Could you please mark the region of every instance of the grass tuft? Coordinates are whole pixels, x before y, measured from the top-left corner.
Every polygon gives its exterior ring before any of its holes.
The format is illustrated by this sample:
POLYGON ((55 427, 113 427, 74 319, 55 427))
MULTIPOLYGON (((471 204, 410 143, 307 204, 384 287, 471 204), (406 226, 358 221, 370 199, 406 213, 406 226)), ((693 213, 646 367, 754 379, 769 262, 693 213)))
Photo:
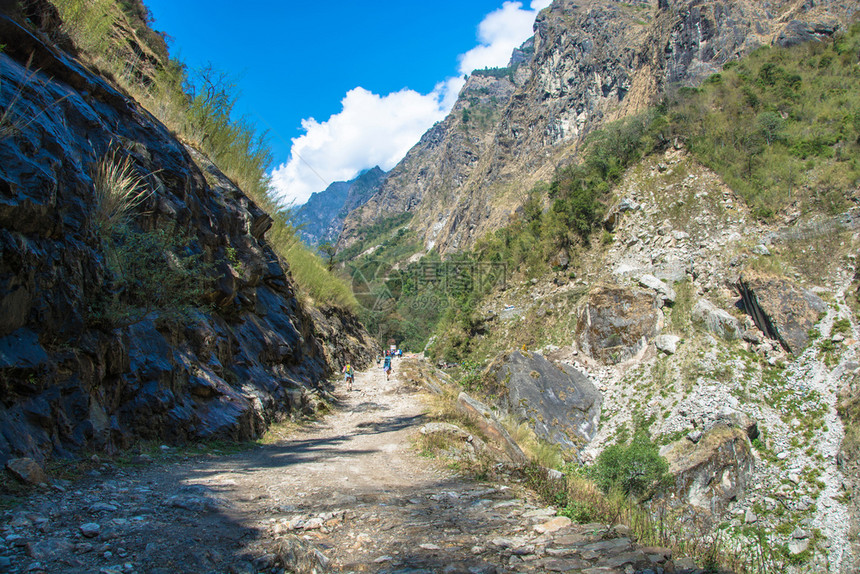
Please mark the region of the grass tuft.
POLYGON ((101 229, 109 233, 120 225, 127 223, 131 214, 152 194, 151 190, 144 184, 143 177, 139 175, 130 156, 118 157, 118 153, 114 151, 104 156, 96 165, 92 175, 95 191, 96 208, 94 214, 96 225, 101 229))

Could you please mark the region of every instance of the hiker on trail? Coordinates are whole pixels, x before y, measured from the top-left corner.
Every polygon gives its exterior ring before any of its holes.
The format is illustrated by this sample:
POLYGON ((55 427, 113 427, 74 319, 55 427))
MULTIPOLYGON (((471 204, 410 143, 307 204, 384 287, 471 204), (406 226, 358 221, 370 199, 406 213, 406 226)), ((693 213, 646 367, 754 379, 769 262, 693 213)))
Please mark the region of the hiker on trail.
POLYGON ((385 374, 386 380, 387 381, 392 371, 391 360, 392 360, 390 355, 386 354, 383 364, 383 370, 385 374))
POLYGON ((345 381, 347 385, 347 390, 352 391, 353 384, 354 378, 354 372, 351 364, 348 363, 343 367, 342 372, 345 377, 345 381))

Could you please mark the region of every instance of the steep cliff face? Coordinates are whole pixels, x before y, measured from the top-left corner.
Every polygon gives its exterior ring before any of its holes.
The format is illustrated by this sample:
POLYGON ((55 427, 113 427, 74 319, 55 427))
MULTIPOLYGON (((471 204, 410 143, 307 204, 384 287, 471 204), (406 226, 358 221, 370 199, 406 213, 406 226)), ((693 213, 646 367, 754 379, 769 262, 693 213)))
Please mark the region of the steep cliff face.
POLYGON ((123 448, 140 439, 179 442, 211 438, 246 439, 256 436, 273 420, 313 407, 315 393, 336 364, 347 359, 360 365, 368 360, 373 348, 362 328, 348 316, 305 309, 297 298, 287 268, 264 240, 272 220, 203 155, 180 142, 137 103, 63 52, 4 15, 0 15, 0 36, 7 45, 0 62, 0 247, 0 463, 20 455, 39 460, 82 450, 123 448), (125 161, 147 192, 129 211, 122 233, 110 231, 96 196, 95 173, 104 157, 125 161), (146 275, 172 278, 184 260, 193 260, 200 288, 190 310, 178 317, 166 312, 157 298, 176 296, 180 286, 120 282, 121 274, 146 283, 146 275), (135 313, 101 313, 110 300, 135 313), (134 246, 152 240, 156 253, 134 246), (171 249, 163 249, 165 238, 177 240, 171 249), (140 294, 152 290, 151 301, 140 294))
POLYGON ((411 226, 429 249, 434 246, 444 253, 470 246, 480 235, 504 225, 532 186, 539 180, 548 181, 557 167, 573 161, 584 137, 601 123, 632 114, 657 103, 667 90, 696 84, 721 69, 723 64, 765 44, 787 45, 832 35, 857 12, 856 2, 788 0, 767 3, 675 0, 620 2, 613 0, 556 0, 536 18, 533 57, 506 99, 497 98, 494 120, 466 134, 461 115, 478 88, 473 75, 448 118, 430 130, 395 169, 379 195, 348 216, 340 244, 343 248, 353 243, 364 225, 403 211, 415 211, 411 226))
POLYGON ((349 212, 364 205, 368 199, 378 192, 385 180, 385 172, 376 166, 348 182, 335 182, 328 186, 324 191, 312 194, 306 203, 296 210, 292 219, 295 225, 301 226, 300 235, 307 245, 318 245, 325 242, 336 242, 343 228, 343 221, 349 212))

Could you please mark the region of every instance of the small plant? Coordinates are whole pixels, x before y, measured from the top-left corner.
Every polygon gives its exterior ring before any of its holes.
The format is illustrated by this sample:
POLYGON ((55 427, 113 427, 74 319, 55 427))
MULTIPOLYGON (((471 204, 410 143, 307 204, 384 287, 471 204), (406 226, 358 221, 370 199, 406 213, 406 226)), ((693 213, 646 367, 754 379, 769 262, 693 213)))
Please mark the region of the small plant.
POLYGON ((151 195, 151 191, 144 185, 143 179, 138 173, 130 156, 118 157, 117 150, 105 155, 95 167, 92 175, 95 191, 96 206, 94 213, 96 227, 105 234, 109 235, 119 226, 128 222, 131 213, 151 195))
POLYGON ((175 230, 169 231, 158 229, 147 232, 132 230, 128 225, 121 225, 103 242, 109 274, 106 282, 89 303, 89 321, 109 328, 137 323, 155 315, 166 320, 182 320, 188 317, 193 309, 205 308, 203 297, 209 266, 202 262, 200 254, 195 252, 189 236, 175 230))

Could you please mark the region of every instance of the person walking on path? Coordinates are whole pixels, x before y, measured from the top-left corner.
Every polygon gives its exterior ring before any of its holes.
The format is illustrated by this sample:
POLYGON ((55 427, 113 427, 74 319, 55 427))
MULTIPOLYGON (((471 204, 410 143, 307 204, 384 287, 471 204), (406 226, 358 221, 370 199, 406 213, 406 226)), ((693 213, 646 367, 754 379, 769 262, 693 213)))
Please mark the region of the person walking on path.
POLYGON ((352 391, 354 379, 354 372, 351 364, 347 363, 343 368, 342 371, 345 377, 345 381, 347 385, 347 390, 352 391))
POLYGON ((392 371, 391 356, 388 354, 386 354, 383 364, 383 370, 385 374, 386 381, 388 381, 392 371))

